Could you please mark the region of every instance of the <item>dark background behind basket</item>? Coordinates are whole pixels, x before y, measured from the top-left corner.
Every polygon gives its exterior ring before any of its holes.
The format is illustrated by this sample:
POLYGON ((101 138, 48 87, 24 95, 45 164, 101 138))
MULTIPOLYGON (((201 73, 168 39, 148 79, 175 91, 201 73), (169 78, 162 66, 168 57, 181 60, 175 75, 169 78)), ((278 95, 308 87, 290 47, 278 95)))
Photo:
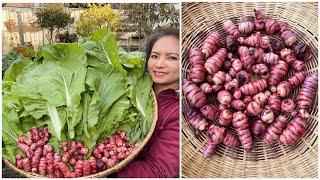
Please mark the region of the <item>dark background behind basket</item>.
MULTIPOLYGON (((252 152, 246 152, 241 148, 231 149, 222 144, 218 146, 213 156, 207 160, 202 157, 202 152, 204 148, 206 140, 204 132, 199 137, 195 137, 194 132, 190 124, 186 122, 184 116, 182 122, 182 177, 318 177, 318 149, 317 136, 318 132, 317 128, 318 124, 317 119, 318 115, 317 111, 318 94, 314 101, 313 108, 309 110, 311 115, 307 120, 309 124, 308 130, 299 142, 291 146, 282 146, 278 142, 270 146, 265 145, 261 140, 255 141, 252 152)), ((201 47, 201 43, 211 31, 219 31, 224 42, 226 33, 223 29, 223 22, 229 19, 238 24, 244 16, 253 16, 253 8, 262 9, 266 15, 280 21, 284 21, 289 24, 289 28, 293 30, 297 36, 298 42, 302 42, 311 46, 313 53, 313 57, 308 61, 306 71, 309 74, 316 71, 318 66, 318 24, 317 3, 281 3, 272 2, 268 3, 182 3, 182 78, 187 78, 187 72, 189 68, 188 55, 189 49, 193 47, 201 47)), ((300 88, 296 88, 289 97, 294 97, 300 88)), ((183 107, 189 106, 183 96, 182 101, 183 107)), ((286 77, 291 76, 292 72, 291 70, 286 77)), ((274 35, 271 39, 275 38, 280 39, 274 35)), ((231 133, 236 133, 232 128, 231 133)))

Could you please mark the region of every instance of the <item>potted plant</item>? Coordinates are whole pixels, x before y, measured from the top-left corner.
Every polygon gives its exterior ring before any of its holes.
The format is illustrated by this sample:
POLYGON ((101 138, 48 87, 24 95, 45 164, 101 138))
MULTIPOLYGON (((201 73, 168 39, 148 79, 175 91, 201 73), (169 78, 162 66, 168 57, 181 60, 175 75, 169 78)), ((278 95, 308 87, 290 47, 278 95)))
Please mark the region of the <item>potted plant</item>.
POLYGON ((4 24, 6 28, 7 28, 9 32, 11 32, 15 31, 16 27, 16 22, 11 19, 10 19, 6 21, 5 20, 4 24))
POLYGON ((31 25, 33 30, 35 31, 40 29, 40 27, 39 23, 35 22, 34 21, 31 25))
POLYGON ((34 47, 32 43, 31 42, 27 42, 27 43, 23 45, 19 44, 18 44, 16 48, 15 46, 15 49, 18 53, 24 57, 32 57, 34 54, 34 47))

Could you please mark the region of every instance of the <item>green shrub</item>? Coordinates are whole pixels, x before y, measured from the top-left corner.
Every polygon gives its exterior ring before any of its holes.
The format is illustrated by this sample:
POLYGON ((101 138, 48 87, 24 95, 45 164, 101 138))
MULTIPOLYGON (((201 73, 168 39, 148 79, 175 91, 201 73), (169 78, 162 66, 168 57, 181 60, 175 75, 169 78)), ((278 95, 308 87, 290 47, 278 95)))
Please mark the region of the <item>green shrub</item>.
POLYGON ((4 73, 9 67, 13 62, 16 59, 20 56, 18 52, 14 49, 11 49, 7 54, 3 54, 2 57, 2 76, 4 73))
POLYGON ((57 34, 56 37, 57 41, 63 43, 72 43, 77 41, 78 39, 76 34, 75 33, 71 33, 70 35, 69 31, 64 32, 66 33, 57 34))
POLYGON ((51 4, 46 4, 44 7, 40 8, 36 11, 37 23, 39 23, 41 27, 41 28, 48 29, 50 34, 49 35, 49 40, 51 44, 53 41, 53 32, 55 29, 58 33, 61 28, 65 28, 66 27, 74 22, 74 18, 71 18, 71 13, 66 11, 65 7, 61 5, 57 4, 53 4, 49 3, 51 4))
POLYGON ((111 8, 111 5, 99 6, 93 5, 82 13, 80 14, 80 18, 77 22, 76 29, 77 34, 84 37, 90 36, 91 34, 97 30, 105 27, 110 29, 114 31, 118 28, 119 24, 119 16, 117 12, 111 8))

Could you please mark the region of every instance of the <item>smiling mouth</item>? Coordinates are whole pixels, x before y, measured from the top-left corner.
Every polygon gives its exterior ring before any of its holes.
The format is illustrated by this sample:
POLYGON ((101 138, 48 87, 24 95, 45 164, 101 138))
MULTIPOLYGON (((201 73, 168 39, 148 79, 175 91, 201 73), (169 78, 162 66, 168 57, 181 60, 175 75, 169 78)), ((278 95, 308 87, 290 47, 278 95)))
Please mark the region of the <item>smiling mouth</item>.
POLYGON ((162 77, 167 75, 169 73, 162 72, 154 71, 155 76, 162 77))

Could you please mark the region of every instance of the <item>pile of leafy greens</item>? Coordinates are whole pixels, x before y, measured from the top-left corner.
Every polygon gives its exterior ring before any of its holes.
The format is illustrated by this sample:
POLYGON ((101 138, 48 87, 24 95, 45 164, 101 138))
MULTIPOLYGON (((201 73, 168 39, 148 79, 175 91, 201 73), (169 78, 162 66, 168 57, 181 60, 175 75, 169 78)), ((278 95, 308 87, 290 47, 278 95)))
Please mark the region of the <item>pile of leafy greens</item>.
POLYGON ((11 161, 15 163, 15 155, 20 153, 16 146, 18 137, 25 134, 33 126, 41 127, 48 126, 49 130, 52 135, 50 142, 59 152, 59 144, 64 141, 69 141, 74 139, 84 141, 91 152, 96 143, 114 134, 117 129, 129 133, 132 144, 143 140, 149 131, 153 118, 154 111, 153 98, 151 94, 152 84, 151 78, 143 73, 145 63, 142 57, 142 53, 137 52, 127 53, 122 49, 118 47, 115 34, 107 29, 101 29, 90 37, 79 40, 79 42, 71 44, 53 44, 39 47, 34 62, 27 58, 18 57, 7 70, 3 78, 3 144, 3 155, 11 161))

